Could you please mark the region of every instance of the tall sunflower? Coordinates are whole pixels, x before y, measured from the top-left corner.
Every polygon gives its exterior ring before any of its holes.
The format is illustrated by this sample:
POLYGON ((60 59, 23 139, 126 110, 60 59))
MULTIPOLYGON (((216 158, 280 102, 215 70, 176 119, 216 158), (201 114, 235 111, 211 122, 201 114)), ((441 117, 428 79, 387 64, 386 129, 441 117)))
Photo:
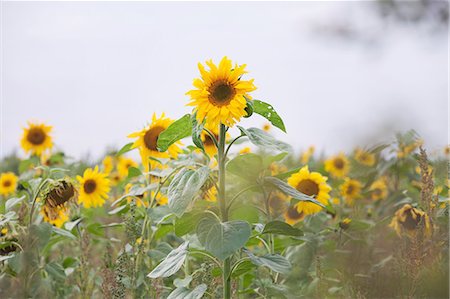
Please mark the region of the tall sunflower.
POLYGON ((10 172, 5 172, 7 173, 2 173, 0 176, 0 195, 2 195, 6 196, 13 193, 16 189, 18 180, 18 178, 14 173, 10 172))
POLYGON ((340 178, 345 177, 349 171, 349 162, 347 158, 344 153, 339 153, 341 154, 336 155, 325 161, 325 170, 330 173, 333 177, 340 178))
POLYGON ((138 148, 141 156, 142 162, 146 172, 150 171, 149 170, 149 164, 153 168, 161 166, 157 161, 149 159, 152 157, 155 158, 176 158, 181 151, 180 147, 181 143, 177 142, 171 145, 166 152, 159 152, 157 148, 157 143, 160 133, 167 129, 167 128, 173 121, 165 116, 163 112, 160 118, 157 118, 155 112, 152 117, 152 123, 146 127, 142 130, 128 135, 129 138, 137 138, 133 145, 133 148, 138 148))
POLYGON ((23 135, 21 141, 21 146, 26 153, 30 152, 35 155, 40 156, 45 151, 51 149, 53 145, 52 140, 50 133, 52 129, 52 126, 48 126, 42 123, 36 123, 28 122, 28 127, 23 129, 23 135))
POLYGON ((84 171, 83 177, 77 175, 77 179, 81 186, 80 189, 80 193, 78 203, 82 203, 86 208, 102 206, 108 197, 108 193, 110 190, 110 180, 108 179, 106 174, 99 172, 98 165, 93 169, 89 168, 84 171))
MULTIPOLYGON (((317 172, 310 172, 307 165, 296 173, 292 174, 288 179, 288 184, 295 188, 300 192, 309 196, 313 196, 316 200, 323 204, 328 204, 328 200, 330 197, 329 192, 331 191, 331 187, 326 184, 327 178, 323 176, 317 172)), ((298 212, 307 215, 317 213, 323 208, 313 203, 307 202, 300 202, 296 204, 298 212)))
POLYGON ((254 91, 256 88, 253 83, 254 80, 242 80, 241 76, 246 73, 245 69, 246 65, 236 65, 233 68, 232 61, 224 56, 217 67, 211 60, 205 62, 209 69, 208 71, 200 62, 198 65, 201 77, 194 80, 193 85, 196 88, 186 93, 191 97, 191 101, 186 105, 195 107, 197 119, 200 123, 205 119, 208 126, 217 128, 221 123, 230 127, 240 120, 244 116, 248 114, 245 110, 247 105, 245 97, 250 92, 254 91))

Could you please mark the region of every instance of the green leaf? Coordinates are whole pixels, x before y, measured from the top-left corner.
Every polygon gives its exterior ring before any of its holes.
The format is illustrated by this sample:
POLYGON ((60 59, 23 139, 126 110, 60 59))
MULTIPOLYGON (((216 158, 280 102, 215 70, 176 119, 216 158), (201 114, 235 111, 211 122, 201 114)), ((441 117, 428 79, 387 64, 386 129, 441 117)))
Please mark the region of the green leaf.
POLYGON ((169 147, 171 145, 177 141, 186 137, 190 136, 192 133, 192 123, 190 114, 187 114, 182 117, 171 124, 167 129, 160 133, 157 140, 157 146, 158 150, 162 152, 166 151, 169 147))
POLYGON ((285 126, 281 118, 273 108, 270 104, 264 102, 259 100, 253 100, 253 111, 258 114, 262 116, 271 122, 274 126, 279 128, 280 129, 284 132, 286 132, 285 126))
POLYGON ((132 166, 128 168, 128 178, 130 179, 134 177, 137 177, 143 175, 141 171, 137 168, 132 166))
POLYGON ((278 162, 284 159, 288 154, 287 152, 283 152, 276 155, 270 155, 264 156, 263 160, 264 164, 264 168, 266 168, 270 166, 273 162, 278 162))
POLYGON ((275 177, 265 177, 264 180, 268 183, 279 189, 281 191, 287 195, 291 196, 294 199, 298 201, 305 201, 313 203, 318 205, 324 208, 326 208, 326 206, 316 200, 312 197, 307 195, 300 192, 283 181, 275 177))
POLYGON ((132 142, 130 143, 129 143, 123 146, 116 154, 117 157, 123 154, 132 150, 133 149, 133 145, 134 143, 132 142))
POLYGON ((259 256, 256 256, 248 250, 244 248, 244 252, 248 255, 250 259, 255 265, 260 266, 265 266, 274 271, 280 273, 284 274, 289 273, 292 267, 291 263, 284 257, 278 254, 270 254, 258 257, 259 256))
POLYGON ((252 270, 255 266, 252 261, 246 260, 241 260, 243 261, 239 261, 237 265, 233 270, 232 275, 233 278, 236 278, 252 270))
POLYGON ((25 196, 21 196, 23 197, 15 198, 11 198, 6 201, 5 206, 6 211, 8 211, 12 209, 13 207, 19 203, 24 199, 25 199, 25 196))
POLYGON ((72 233, 68 231, 57 227, 53 227, 53 232, 59 235, 69 238, 73 240, 74 240, 78 239, 72 233))
POLYGON ((202 141, 201 138, 201 134, 203 130, 204 126, 204 124, 202 123, 198 123, 194 115, 192 121, 193 122, 192 129, 192 138, 193 142, 196 146, 202 150, 204 150, 204 146, 202 141))
POLYGON ((195 230, 200 219, 201 212, 195 211, 197 212, 188 212, 183 214, 180 218, 176 218, 175 221, 175 234, 179 237, 181 237, 195 230))
POLYGON ((199 221, 197 228, 197 235, 200 242, 205 248, 208 251, 220 259, 223 260, 230 256, 245 245, 251 234, 251 228, 248 222, 242 221, 231 221, 222 223, 214 216, 209 214, 199 221))
POLYGON ((51 236, 52 231, 52 227, 49 223, 44 222, 37 225, 32 225, 30 228, 30 233, 33 237, 37 239, 37 246, 41 248, 45 246, 49 240, 51 236))
POLYGON ((288 224, 284 222, 280 221, 274 221, 267 223, 264 227, 262 234, 273 234, 289 236, 295 236, 295 237, 304 235, 303 234, 303 232, 299 229, 295 228, 288 224))
POLYGON ((168 277, 176 273, 182 266, 188 252, 187 247, 188 249, 189 242, 186 241, 177 248, 171 251, 162 262, 147 275, 150 278, 168 277))
POLYGON ((45 268, 46 272, 54 279, 57 281, 63 282, 66 278, 65 271, 64 273, 64 268, 59 264, 55 262, 51 262, 47 264, 46 263, 45 268))
POLYGON ((236 157, 228 162, 226 166, 227 171, 250 181, 255 182, 258 177, 263 170, 263 159, 259 155, 251 153, 247 153, 249 154, 244 154, 236 156, 236 157))
POLYGON ((209 167, 203 166, 194 171, 186 168, 182 169, 174 178, 171 182, 168 188, 169 207, 174 214, 179 217, 182 216, 186 209, 192 201, 194 197, 209 177, 209 167))
POLYGON ((194 290, 190 290, 185 287, 181 287, 177 288, 172 292, 171 292, 167 298, 168 299, 198 299, 202 298, 204 293, 206 292, 207 288, 206 284, 199 284, 194 290))
POLYGON ((275 138, 270 135, 262 130, 257 128, 253 128, 245 129, 241 126, 237 126, 243 134, 244 134, 249 138, 250 142, 257 146, 262 148, 265 150, 273 150, 283 152, 292 152, 292 147, 288 144, 275 139, 275 138))

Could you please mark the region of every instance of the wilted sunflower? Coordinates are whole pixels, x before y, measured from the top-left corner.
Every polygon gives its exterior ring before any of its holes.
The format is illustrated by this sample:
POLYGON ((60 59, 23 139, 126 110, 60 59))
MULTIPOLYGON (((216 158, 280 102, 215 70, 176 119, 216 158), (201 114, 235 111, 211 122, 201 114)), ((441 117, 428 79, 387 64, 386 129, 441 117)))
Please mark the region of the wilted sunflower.
POLYGON ((369 189, 370 192, 371 190, 371 198, 374 200, 378 200, 386 198, 388 193, 388 189, 387 186, 386 181, 384 178, 380 178, 372 183, 369 189))
POLYGON ((180 147, 181 143, 177 142, 171 145, 166 152, 159 152, 157 148, 157 143, 160 133, 167 129, 167 128, 173 121, 165 116, 164 112, 159 119, 157 118, 155 112, 152 117, 152 123, 146 127, 142 130, 128 135, 129 138, 137 138, 133 145, 133 148, 138 148, 141 156, 142 162, 146 172, 150 171, 149 170, 149 165, 153 168, 161 165, 157 161, 149 159, 152 157, 155 158, 176 158, 181 151, 180 147))
POLYGON ((51 149, 53 145, 52 141, 52 137, 50 135, 51 129, 52 131, 52 126, 48 126, 42 123, 36 123, 28 122, 28 127, 23 129, 23 134, 21 142, 21 146, 26 153, 30 152, 35 155, 40 156, 45 151, 51 149))
POLYGON ((78 192, 70 178, 64 178, 51 182, 43 192, 42 195, 43 203, 41 213, 43 216, 45 221, 54 225, 60 227, 68 220, 69 208, 68 210, 69 204, 76 202, 78 196, 78 192))
MULTIPOLYGON (((331 187, 326 184, 327 178, 323 176, 317 172, 310 172, 307 165, 305 166, 298 171, 298 172, 291 175, 287 180, 288 184, 295 188, 300 192, 309 196, 313 196, 316 200, 325 205, 328 204, 328 200, 330 197, 329 192, 331 191, 331 187)), ((318 212, 322 210, 322 207, 313 203, 307 202, 297 202, 296 206, 299 213, 306 215, 313 214, 318 212)))
POLYGON ((432 235, 432 227, 430 219, 428 215, 424 212, 416 208, 414 208, 409 204, 405 204, 403 207, 396 211, 394 216, 389 226, 393 228, 399 236, 404 235, 410 237, 415 237, 419 232, 428 237, 432 235))
POLYGON ((43 217, 44 221, 53 225, 59 228, 60 228, 64 225, 63 224, 69 220, 69 216, 68 215, 69 213, 67 208, 63 207, 58 207, 54 209, 51 209, 45 205, 43 205, 40 213, 43 217))
POLYGON ((110 190, 110 180, 108 179, 106 174, 99 172, 97 165, 94 169, 89 168, 84 171, 83 177, 77 175, 77 179, 80 184, 80 193, 78 203, 82 203, 85 208, 98 207, 102 206, 108 197, 108 193, 110 190))
POLYGON ((206 124, 210 127, 217 128, 221 123, 230 127, 240 120, 243 116, 247 115, 246 109, 247 103, 245 98, 248 94, 256 89, 252 80, 241 80, 241 76, 246 73, 245 69, 246 65, 235 65, 234 68, 231 61, 225 56, 217 66, 210 60, 205 63, 209 67, 208 71, 200 62, 198 65, 201 77, 194 80, 193 84, 196 89, 192 90, 186 93, 191 97, 191 101, 186 105, 195 107, 196 116, 198 121, 201 122, 206 118, 206 124))
POLYGON ((360 191, 361 193, 362 186, 361 182, 358 181, 353 179, 347 178, 345 178, 345 182, 341 185, 340 190, 341 193, 344 198, 349 205, 352 205, 354 200, 358 198, 360 195, 360 191))
POLYGON ((0 176, 0 195, 6 196, 15 192, 17 186, 18 178, 14 173, 10 172, 5 172, 7 173, 2 173, 0 176))
POLYGON ((303 211, 299 211, 298 204, 294 204, 296 205, 289 206, 284 214, 284 217, 287 224, 293 225, 304 219, 305 215, 306 216, 304 212, 303 211))
POLYGON ((133 159, 125 157, 119 157, 118 162, 117 169, 119 174, 121 178, 127 177, 128 175, 128 168, 132 167, 136 167, 138 166, 136 162, 133 159))
POLYGON ((374 154, 360 148, 357 148, 355 151, 355 160, 361 164, 367 166, 373 166, 375 163, 375 156, 374 154))
POLYGON ((349 162, 347 158, 344 153, 339 153, 341 154, 336 155, 325 161, 325 170, 330 173, 333 177, 340 178, 345 177, 347 174, 349 170, 349 162))

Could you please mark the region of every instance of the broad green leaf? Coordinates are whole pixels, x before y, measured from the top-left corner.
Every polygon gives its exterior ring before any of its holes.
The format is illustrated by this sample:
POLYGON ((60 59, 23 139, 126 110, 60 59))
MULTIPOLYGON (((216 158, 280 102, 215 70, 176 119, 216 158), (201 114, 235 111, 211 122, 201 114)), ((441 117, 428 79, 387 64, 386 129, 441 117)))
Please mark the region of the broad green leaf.
POLYGON ((188 212, 183 214, 180 218, 176 218, 175 221, 175 234, 179 237, 181 237, 195 230, 200 219, 201 212, 195 211, 197 212, 188 212))
POLYGON ((192 121, 193 122, 192 129, 192 138, 193 142, 196 146, 202 150, 204 150, 204 146, 202 141, 201 138, 201 134, 203 130, 204 126, 204 124, 202 123, 198 123, 194 115, 192 121))
POLYGON ((264 180, 268 183, 277 188, 281 191, 287 195, 291 196, 294 199, 298 201, 305 201, 313 203, 318 205, 324 208, 326 208, 323 204, 319 202, 312 197, 302 193, 297 190, 283 181, 275 177, 265 177, 264 180))
POLYGON ((182 216, 186 209, 192 201, 195 196, 206 181, 209 176, 209 167, 204 166, 194 171, 189 169, 184 168, 177 174, 171 182, 168 188, 169 207, 174 214, 179 217, 182 216))
POLYGON ((159 225, 158 229, 154 232, 153 238, 156 240, 160 239, 165 236, 169 233, 173 231, 174 227, 173 228, 173 224, 169 223, 170 224, 163 224, 159 225))
POLYGON ((73 240, 76 240, 76 237, 71 232, 57 227, 53 227, 52 229, 54 233, 55 233, 62 236, 69 238, 73 240))
POLYGON ((233 270, 232 275, 233 278, 236 278, 252 270, 255 266, 252 261, 246 260, 241 260, 243 261, 239 261, 237 265, 233 270))
POLYGON ((190 114, 187 114, 182 117, 171 124, 167 129, 160 133, 157 140, 157 146, 158 150, 162 152, 166 151, 169 147, 171 145, 177 141, 186 137, 190 136, 192 133, 192 123, 190 114))
POLYGON ((186 241, 177 248, 171 251, 162 262, 147 275, 150 278, 168 277, 176 273, 182 266, 188 252, 187 247, 188 249, 189 242, 186 241))
POLYGON ((283 160, 288 154, 287 152, 283 152, 276 155, 268 155, 263 157, 264 167, 265 168, 269 167, 273 162, 277 162, 283 160))
POLYGON ((37 246, 41 248, 45 246, 49 240, 51 236, 52 231, 52 227, 49 223, 44 222, 37 225, 33 225, 30 227, 30 231, 31 235, 37 239, 37 246))
POLYGON ((23 197, 15 198, 11 198, 6 201, 5 206, 6 211, 8 211, 12 209, 13 207, 19 203, 24 199, 25 199, 25 196, 21 196, 23 197))
POLYGON ((200 242, 205 248, 208 251, 220 259, 223 260, 230 256, 245 245, 251 234, 251 228, 248 222, 242 221, 231 221, 222 223, 217 218, 212 215, 207 215, 199 221, 197 228, 197 235, 200 242))
POLYGON ((45 268, 46 272, 54 279, 57 281, 63 282, 66 278, 65 271, 64 273, 64 269, 59 263, 53 262, 51 262, 47 264, 46 263, 45 268))
POLYGON ((132 142, 130 143, 129 143, 123 146, 116 154, 117 157, 123 154, 132 150, 133 149, 133 145, 134 143, 132 142))
POLYGON ((262 256, 256 256, 248 250, 244 249, 244 252, 248 255, 250 259, 255 265, 260 266, 265 266, 272 270, 276 272, 285 274, 290 272, 289 271, 291 270, 292 266, 290 262, 284 257, 278 254, 270 254, 262 256))
POLYGON ((204 293, 206 292, 207 288, 206 284, 199 284, 194 290, 190 290, 185 287, 181 287, 177 288, 172 292, 171 292, 167 298, 168 299, 198 299, 202 298, 204 293))
POLYGON ((288 144, 277 140, 269 134, 258 128, 253 128, 245 129, 241 126, 237 126, 241 131, 244 134, 249 138, 250 142, 257 146, 266 150, 271 150, 283 152, 292 152, 292 147, 288 144))
POLYGON ((137 177, 143 175, 141 171, 137 168, 132 166, 128 168, 128 177, 129 179, 135 177, 137 177))
POLYGON ((284 132, 286 132, 285 126, 281 118, 273 108, 270 104, 264 102, 259 100, 253 100, 253 111, 258 114, 264 117, 271 122, 274 126, 279 128, 280 129, 284 132))
POLYGON ((273 234, 289 236, 302 236, 303 232, 299 229, 295 228, 288 224, 284 222, 280 221, 273 221, 268 223, 267 223, 264 227, 262 234, 273 234))
POLYGON ((175 287, 180 288, 184 287, 188 287, 190 283, 192 280, 192 276, 189 275, 182 279, 178 278, 175 279, 173 283, 175 287))
POLYGON ((236 156, 236 157, 228 162, 226 166, 227 171, 250 181, 255 182, 258 177, 263 170, 263 161, 260 155, 249 153, 248 154, 244 154, 236 156))

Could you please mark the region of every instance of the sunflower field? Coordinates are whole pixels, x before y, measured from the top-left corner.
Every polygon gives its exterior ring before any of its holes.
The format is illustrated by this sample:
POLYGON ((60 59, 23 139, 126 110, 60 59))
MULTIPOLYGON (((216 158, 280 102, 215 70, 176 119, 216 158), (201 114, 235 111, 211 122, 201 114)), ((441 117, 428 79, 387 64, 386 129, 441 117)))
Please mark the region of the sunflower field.
POLYGON ((25 125, 20 143, 26 158, 13 155, 3 158, 0 165, 0 298, 323 298, 449 298, 449 230, 448 169, 449 147, 431 152, 414 130, 393 136, 391 143, 359 146, 350 152, 341 152, 328 156, 316 152, 313 146, 299 153, 288 144, 275 139, 273 130, 286 131, 282 118, 269 103, 253 98, 254 80, 247 78, 246 65, 239 65, 224 57, 218 64, 211 61, 198 65, 199 75, 188 92, 190 112, 174 120, 163 114, 154 113, 146 126, 128 135, 130 143, 106 155, 96 163, 71 159, 63 152, 55 151, 51 124, 33 121, 25 125), (259 117, 267 122, 262 128, 245 128, 239 125, 241 118, 259 117), (132 157, 134 152, 139 153, 139 161, 132 157))

